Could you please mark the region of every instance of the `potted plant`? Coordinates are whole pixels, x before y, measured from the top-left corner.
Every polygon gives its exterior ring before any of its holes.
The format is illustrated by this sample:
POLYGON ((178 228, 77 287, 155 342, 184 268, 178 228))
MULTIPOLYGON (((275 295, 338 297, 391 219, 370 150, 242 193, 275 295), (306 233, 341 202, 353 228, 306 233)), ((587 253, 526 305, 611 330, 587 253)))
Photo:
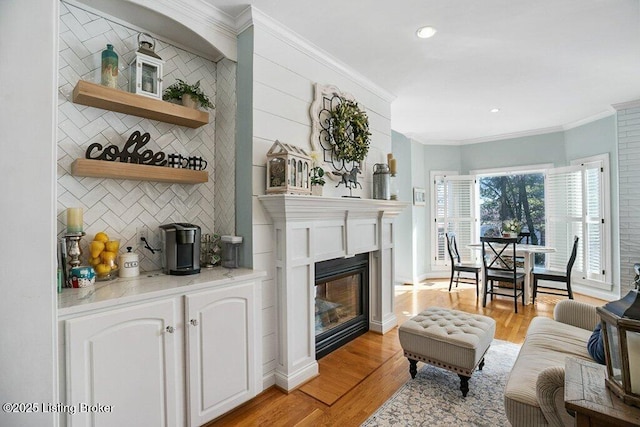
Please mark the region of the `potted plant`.
POLYGON ((522 224, 516 219, 512 219, 503 223, 503 231, 502 233, 503 237, 510 237, 512 238, 517 237, 521 230, 522 224))
POLYGON ((214 105, 200 87, 200 81, 197 81, 195 84, 191 85, 180 79, 176 79, 176 82, 166 88, 163 94, 163 100, 169 101, 176 100, 181 101, 183 105, 191 108, 198 109, 198 107, 213 109, 214 105))
POLYGON ((316 151, 311 151, 310 155, 312 162, 311 174, 310 179, 312 195, 322 196, 322 189, 325 183, 324 177, 325 173, 324 169, 320 165, 320 154, 316 151))

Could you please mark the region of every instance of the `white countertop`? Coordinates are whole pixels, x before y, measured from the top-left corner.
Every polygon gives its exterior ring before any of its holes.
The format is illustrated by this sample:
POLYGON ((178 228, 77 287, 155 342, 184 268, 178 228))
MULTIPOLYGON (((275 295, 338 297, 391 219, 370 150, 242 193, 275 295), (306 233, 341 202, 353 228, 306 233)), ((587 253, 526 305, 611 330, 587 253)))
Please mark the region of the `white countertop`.
POLYGON ((235 282, 251 280, 266 276, 266 272, 243 268, 231 269, 220 267, 215 267, 211 269, 202 269, 200 274, 183 276, 167 275, 159 271, 143 272, 140 276, 133 278, 118 278, 114 280, 101 282, 96 281, 95 285, 83 288, 64 288, 62 292, 58 294, 58 317, 81 313, 86 311, 106 308, 150 298, 161 297, 215 287, 231 285, 235 282))

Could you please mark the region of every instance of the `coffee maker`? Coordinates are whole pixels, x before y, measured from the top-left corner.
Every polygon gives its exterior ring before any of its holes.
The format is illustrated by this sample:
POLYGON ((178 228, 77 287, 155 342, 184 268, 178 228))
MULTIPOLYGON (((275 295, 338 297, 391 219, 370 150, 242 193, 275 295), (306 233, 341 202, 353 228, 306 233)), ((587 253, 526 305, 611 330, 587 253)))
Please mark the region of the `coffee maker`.
POLYGON ((188 275, 200 273, 200 257, 201 229, 199 226, 187 223, 173 223, 160 226, 161 236, 162 258, 162 269, 165 274, 176 275, 188 275))

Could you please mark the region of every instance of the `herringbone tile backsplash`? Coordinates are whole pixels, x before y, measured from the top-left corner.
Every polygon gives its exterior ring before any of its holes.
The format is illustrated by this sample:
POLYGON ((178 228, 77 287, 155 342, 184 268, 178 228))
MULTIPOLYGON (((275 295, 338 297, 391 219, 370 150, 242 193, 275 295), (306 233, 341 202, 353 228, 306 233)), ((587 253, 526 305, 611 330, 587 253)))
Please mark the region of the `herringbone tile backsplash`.
POLYGON ((200 80, 202 89, 216 103, 216 109, 210 111, 210 124, 194 129, 75 104, 71 100, 71 93, 79 79, 100 83, 101 53, 110 42, 119 56, 119 89, 126 90, 128 86, 128 63, 133 59, 137 46, 138 31, 124 26, 66 3, 60 3, 60 23, 58 141, 58 233, 61 237, 66 231, 66 207, 82 207, 84 211, 85 248, 97 232, 106 231, 112 239, 121 239, 121 249, 131 245, 140 256, 142 271, 160 269, 160 255, 154 255, 137 244, 137 230, 147 226, 153 246, 159 242, 159 225, 174 222, 189 222, 202 226, 202 234, 215 232, 234 233, 234 213, 235 79, 235 64, 231 61, 221 61, 219 65, 162 41, 157 41, 155 51, 164 61, 164 88, 179 78, 191 83, 200 80), (75 177, 70 174, 72 162, 77 158, 83 158, 88 145, 97 142, 104 146, 114 144, 121 148, 132 133, 137 130, 150 133, 151 139, 145 148, 157 151, 201 156, 208 161, 209 182, 195 185, 185 185, 128 180, 75 177))

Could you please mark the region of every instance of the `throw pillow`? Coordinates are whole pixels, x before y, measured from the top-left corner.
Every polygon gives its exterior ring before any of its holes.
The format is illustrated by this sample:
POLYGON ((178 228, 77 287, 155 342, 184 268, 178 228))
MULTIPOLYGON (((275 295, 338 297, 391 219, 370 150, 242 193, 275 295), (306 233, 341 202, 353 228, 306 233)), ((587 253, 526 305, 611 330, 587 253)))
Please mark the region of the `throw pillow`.
POLYGON ((604 347, 602 330, 601 329, 601 323, 598 323, 588 341, 587 345, 587 349, 591 357, 598 363, 604 365, 606 364, 604 347))

